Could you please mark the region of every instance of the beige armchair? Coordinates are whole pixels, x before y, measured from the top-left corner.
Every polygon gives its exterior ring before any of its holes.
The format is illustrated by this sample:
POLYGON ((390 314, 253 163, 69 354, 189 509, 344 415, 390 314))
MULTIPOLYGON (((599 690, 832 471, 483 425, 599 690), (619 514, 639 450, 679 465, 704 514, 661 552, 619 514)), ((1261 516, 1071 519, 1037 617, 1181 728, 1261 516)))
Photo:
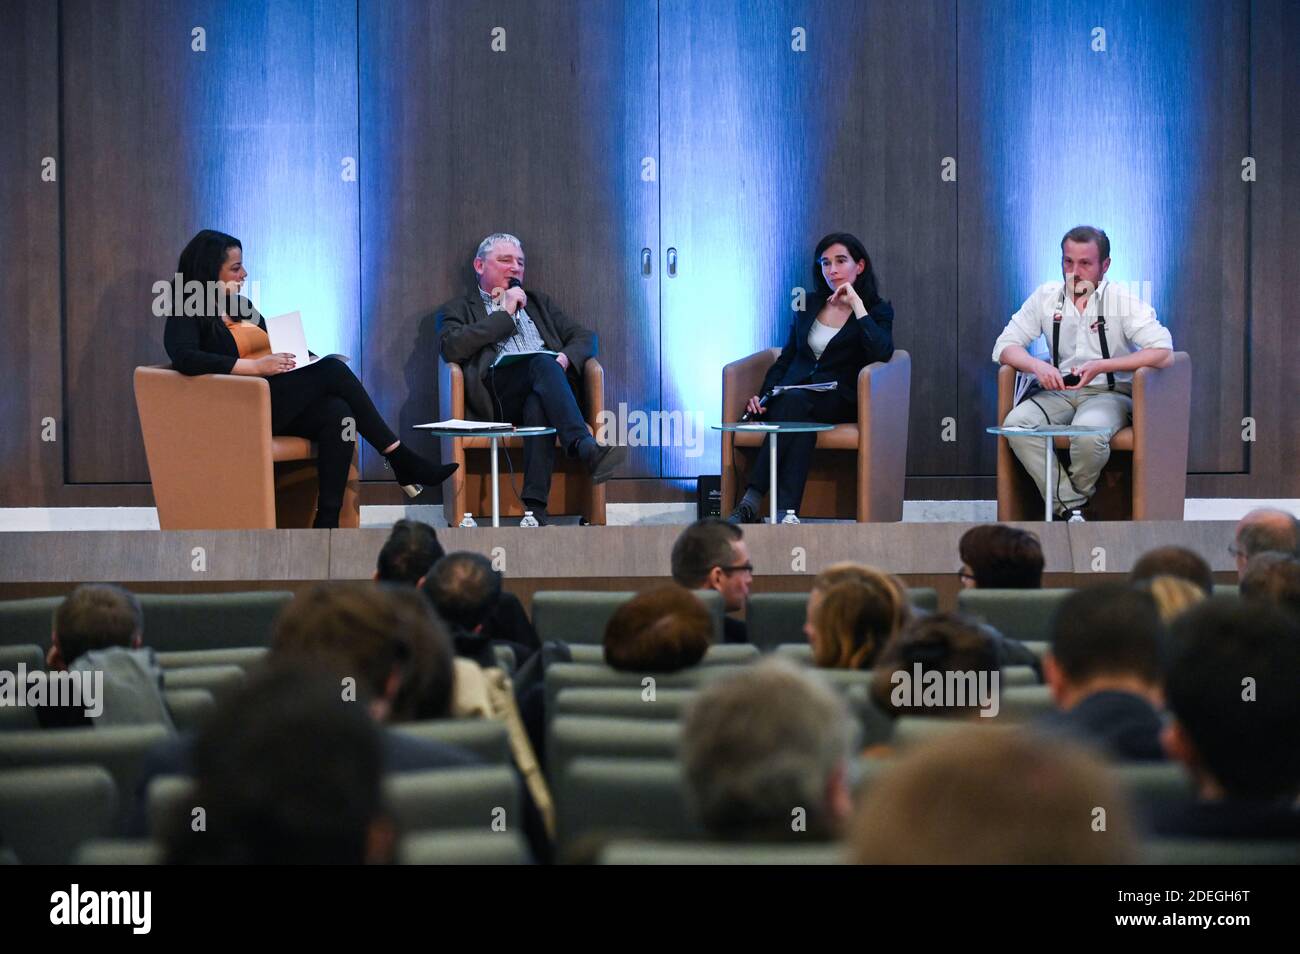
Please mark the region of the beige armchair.
MULTIPOLYGON (((1174 364, 1165 368, 1143 367, 1133 373, 1133 424, 1116 432, 1111 441, 1111 457, 1100 476, 1090 509, 1100 520, 1182 520, 1184 515, 1189 434, 1192 365, 1187 352, 1174 352, 1174 364)), ((1024 470, 1005 437, 998 437, 997 466, 998 521, 1042 520, 1044 503, 1035 483, 1024 470)), ((1016 369, 1003 365, 998 372, 998 423, 1013 409, 1016 369)), ((1068 451, 1069 439, 1061 437, 1054 440, 1055 449, 1068 451)))
MULTIPOLYGON (((873 363, 860 370, 857 383, 858 423, 837 424, 831 431, 819 432, 799 514, 811 517, 855 518, 858 522, 885 522, 902 520, 910 403, 910 354, 897 349, 888 363, 873 363)), ((764 377, 781 352, 774 347, 723 367, 723 422, 739 421, 749 397, 758 393, 764 377)), ((760 432, 722 432, 722 513, 727 515, 735 505, 765 436, 760 432)))
MULTIPOLYGON (((487 514, 491 512, 490 441, 486 438, 443 437, 441 441, 443 463, 459 463, 457 471, 444 482, 444 516, 454 527, 464 513, 487 514)), ((580 514, 590 525, 606 524, 606 485, 593 485, 584 464, 558 451, 547 506, 549 515, 580 514)), ((504 516, 522 516, 523 510, 516 492, 522 485, 523 437, 501 439, 499 449, 510 453, 514 472, 515 490, 510 489, 511 473, 502 456, 498 475, 500 514, 504 516)), ((466 419, 463 372, 459 364, 439 359, 439 416, 444 419, 466 419)), ((583 367, 583 391, 588 429, 595 435, 604 404, 603 368, 595 358, 589 358, 583 367)))
MULTIPOLYGON (((303 438, 271 435, 270 389, 264 378, 221 374, 186 376, 165 365, 137 367, 134 376, 135 395, 161 530, 310 528, 315 514, 317 491, 314 444, 303 438)), ((340 527, 359 527, 360 480, 354 457, 340 518, 340 527)))

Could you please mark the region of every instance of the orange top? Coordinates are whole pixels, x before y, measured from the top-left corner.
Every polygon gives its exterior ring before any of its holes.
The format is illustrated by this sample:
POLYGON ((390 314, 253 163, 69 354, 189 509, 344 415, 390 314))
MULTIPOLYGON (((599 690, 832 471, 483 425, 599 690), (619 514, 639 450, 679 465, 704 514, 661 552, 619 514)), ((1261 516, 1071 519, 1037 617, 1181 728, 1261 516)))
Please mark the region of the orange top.
POLYGON ((223 318, 224 324, 230 331, 235 340, 240 358, 260 358, 271 354, 271 348, 268 334, 255 324, 247 322, 238 322, 232 321, 228 318, 223 318))

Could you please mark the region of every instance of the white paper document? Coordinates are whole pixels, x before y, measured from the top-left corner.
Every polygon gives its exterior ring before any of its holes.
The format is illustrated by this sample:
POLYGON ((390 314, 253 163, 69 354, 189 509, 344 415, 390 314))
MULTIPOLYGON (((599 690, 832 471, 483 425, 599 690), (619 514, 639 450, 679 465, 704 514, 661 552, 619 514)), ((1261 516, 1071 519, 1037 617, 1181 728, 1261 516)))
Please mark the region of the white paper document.
POLYGON ((824 392, 837 390, 838 382, 832 381, 830 382, 814 383, 785 386, 777 386, 772 389, 772 394, 775 395, 791 390, 806 390, 816 392, 824 392))
MULTIPOLYGON (((295 311, 281 315, 264 318, 273 353, 293 353, 295 360, 295 370, 308 366, 322 359, 322 356, 312 357, 309 352, 300 312, 295 311)), ((350 358, 341 354, 324 355, 347 362, 350 358)))
POLYGON ((513 430, 513 424, 506 422, 474 421, 459 419, 449 419, 444 421, 415 425, 415 429, 444 430, 463 430, 467 431, 486 430, 513 430))

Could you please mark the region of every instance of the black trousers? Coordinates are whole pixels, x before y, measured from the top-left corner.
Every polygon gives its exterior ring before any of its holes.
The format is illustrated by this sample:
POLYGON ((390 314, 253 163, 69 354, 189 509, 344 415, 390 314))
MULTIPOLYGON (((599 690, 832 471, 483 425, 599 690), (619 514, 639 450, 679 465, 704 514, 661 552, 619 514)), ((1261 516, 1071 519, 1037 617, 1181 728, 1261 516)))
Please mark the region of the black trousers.
MULTIPOLYGON (((765 422, 811 422, 837 424, 855 421, 857 416, 856 393, 852 404, 837 391, 820 392, 787 391, 770 399, 766 407, 766 413, 755 420, 765 422)), ((780 435, 777 446, 777 509, 781 516, 787 510, 799 510, 817 436, 816 432, 799 432, 780 435)), ((747 486, 761 494, 768 493, 770 486, 770 436, 764 440, 754 466, 749 473, 747 486)))
POLYGON ((311 365, 267 378, 271 397, 272 435, 306 437, 316 443, 319 487, 318 509, 322 511, 341 508, 355 445, 355 432, 380 452, 399 440, 382 418, 362 384, 348 366, 335 358, 325 358, 311 365))
MULTIPOLYGON (((579 443, 590 435, 566 370, 550 355, 535 355, 504 367, 488 369, 485 381, 495 403, 494 411, 500 420, 512 422, 517 426, 540 426, 555 427, 561 445, 570 456, 575 454, 579 443)), ((523 500, 543 506, 548 499, 554 464, 555 442, 546 438, 532 438, 523 440, 524 474, 523 500)))

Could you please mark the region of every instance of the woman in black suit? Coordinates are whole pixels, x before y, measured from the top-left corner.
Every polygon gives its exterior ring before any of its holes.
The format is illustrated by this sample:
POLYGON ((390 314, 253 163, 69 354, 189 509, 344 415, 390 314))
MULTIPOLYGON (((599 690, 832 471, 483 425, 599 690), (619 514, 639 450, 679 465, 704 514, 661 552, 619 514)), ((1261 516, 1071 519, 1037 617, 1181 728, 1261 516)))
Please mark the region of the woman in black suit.
MULTIPOLYGON (((815 247, 812 291, 805 311, 797 313, 783 351, 764 379, 760 394, 749 398, 747 413, 771 421, 803 421, 835 424, 855 421, 857 416, 857 377, 862 368, 871 363, 889 360, 894 350, 892 335, 893 308, 880 298, 869 257, 862 243, 850 233, 839 232, 826 235, 815 247), (824 392, 788 391, 770 397, 773 387, 835 381, 836 389, 824 392)), ((783 435, 778 443, 777 506, 780 512, 799 509, 817 434, 813 431, 783 435)), ((734 523, 759 523, 761 501, 769 489, 769 452, 766 440, 749 475, 747 488, 728 519, 734 523)))
POLYGON ((201 230, 181 252, 178 268, 187 298, 182 313, 168 316, 163 341, 175 369, 187 375, 218 373, 266 377, 270 389, 272 434, 305 437, 317 443, 319 488, 315 527, 337 527, 355 444, 344 436, 356 432, 384 456, 398 482, 410 497, 422 492, 422 485, 437 486, 455 471, 457 464, 438 466, 409 450, 383 420, 364 388, 347 365, 335 358, 325 358, 290 374, 295 364, 292 353, 272 353, 263 318, 239 292, 247 275, 242 263, 242 245, 235 237, 213 230, 201 230), (203 305, 192 309, 188 293, 197 287, 203 289, 203 305), (355 421, 355 427, 346 427, 345 418, 355 421))

